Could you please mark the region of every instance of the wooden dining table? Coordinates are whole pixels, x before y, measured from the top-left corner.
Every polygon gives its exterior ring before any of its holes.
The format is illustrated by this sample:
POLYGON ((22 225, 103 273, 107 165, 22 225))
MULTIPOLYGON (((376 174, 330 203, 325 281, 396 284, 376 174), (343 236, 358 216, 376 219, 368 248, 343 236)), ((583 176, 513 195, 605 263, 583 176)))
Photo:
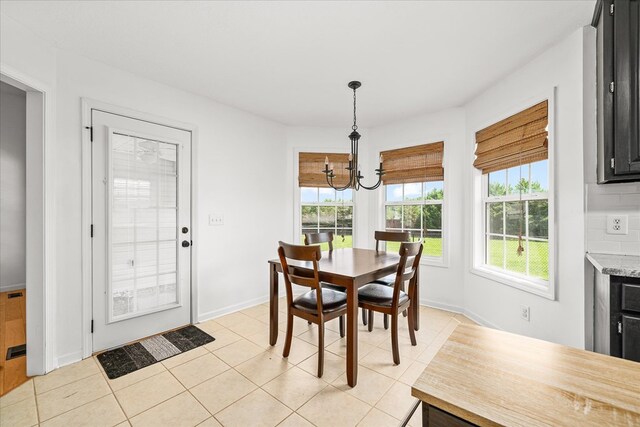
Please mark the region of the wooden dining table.
MULTIPOLYGON (((359 248, 345 248, 322 252, 322 257, 318 263, 319 277, 321 281, 344 287, 347 295, 347 312, 346 327, 347 349, 346 368, 348 386, 354 387, 357 383, 358 363, 358 288, 396 272, 397 266, 400 258, 398 254, 359 248)), ((277 343, 278 333, 278 321, 279 273, 283 272, 279 259, 268 260, 269 266, 270 288, 270 343, 273 347, 277 343)), ((415 295, 410 296, 416 303, 411 305, 415 315, 415 330, 419 329, 419 286, 415 286, 415 295)), ((290 266, 302 270, 314 271, 311 262, 289 261, 290 266)), ((415 278, 419 284, 419 277, 415 278)))

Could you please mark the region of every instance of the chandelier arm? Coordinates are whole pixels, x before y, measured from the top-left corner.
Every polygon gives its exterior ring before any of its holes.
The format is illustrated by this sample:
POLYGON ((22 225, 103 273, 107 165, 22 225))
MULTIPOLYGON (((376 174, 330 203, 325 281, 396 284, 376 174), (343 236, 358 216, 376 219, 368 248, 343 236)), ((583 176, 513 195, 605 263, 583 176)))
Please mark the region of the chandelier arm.
POLYGON ((339 187, 334 186, 333 181, 333 177, 330 178, 329 174, 326 174, 326 177, 328 185, 332 188, 337 191, 343 191, 351 187, 351 178, 350 180, 345 186, 339 187))
POLYGON ((367 190, 372 190, 376 189, 381 185, 382 181, 382 175, 380 174, 378 174, 378 182, 372 186, 366 186, 361 183, 359 178, 358 181, 359 187, 363 188, 367 190))

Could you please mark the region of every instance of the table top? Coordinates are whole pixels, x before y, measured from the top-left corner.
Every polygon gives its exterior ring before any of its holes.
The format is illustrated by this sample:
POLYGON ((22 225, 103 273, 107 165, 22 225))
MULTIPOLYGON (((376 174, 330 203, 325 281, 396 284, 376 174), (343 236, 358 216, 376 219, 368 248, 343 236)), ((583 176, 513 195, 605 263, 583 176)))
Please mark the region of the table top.
MULTIPOLYGON (((331 252, 327 251, 322 251, 322 257, 318 264, 319 271, 333 275, 354 278, 362 277, 372 273, 387 270, 387 274, 393 273, 397 265, 400 258, 398 254, 372 250, 368 249, 350 248, 344 248, 342 249, 335 249, 331 252)), ((288 265, 306 268, 312 268, 311 262, 288 261, 288 265)), ((280 265, 280 259, 273 259, 268 262, 280 265)))
POLYGON ((412 387, 412 395, 434 406, 478 425, 532 426, 545 425, 569 426, 640 425, 640 363, 625 360, 474 325, 461 324, 454 331, 412 387))

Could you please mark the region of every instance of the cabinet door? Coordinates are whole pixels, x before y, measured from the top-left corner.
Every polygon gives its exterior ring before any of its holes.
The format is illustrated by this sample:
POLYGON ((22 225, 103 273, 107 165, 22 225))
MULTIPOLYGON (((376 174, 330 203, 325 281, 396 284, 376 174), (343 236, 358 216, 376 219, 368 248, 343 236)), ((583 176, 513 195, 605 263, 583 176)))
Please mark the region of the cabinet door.
POLYGON ((640 362, 640 317, 626 314, 622 314, 622 358, 635 361, 640 362))
POLYGON ((615 119, 614 131, 615 175, 640 173, 640 96, 639 83, 640 41, 640 0, 615 0, 614 27, 614 72, 615 90, 614 113, 615 119))

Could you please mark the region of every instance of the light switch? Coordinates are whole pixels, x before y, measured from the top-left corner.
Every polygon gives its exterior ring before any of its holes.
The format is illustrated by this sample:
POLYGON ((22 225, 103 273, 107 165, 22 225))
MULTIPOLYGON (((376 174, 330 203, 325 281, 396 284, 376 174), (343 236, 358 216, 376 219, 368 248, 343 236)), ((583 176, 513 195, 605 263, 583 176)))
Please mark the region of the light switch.
POLYGON ((222 214, 218 213, 211 213, 213 214, 209 214, 209 226, 219 226, 224 225, 224 217, 222 214))

